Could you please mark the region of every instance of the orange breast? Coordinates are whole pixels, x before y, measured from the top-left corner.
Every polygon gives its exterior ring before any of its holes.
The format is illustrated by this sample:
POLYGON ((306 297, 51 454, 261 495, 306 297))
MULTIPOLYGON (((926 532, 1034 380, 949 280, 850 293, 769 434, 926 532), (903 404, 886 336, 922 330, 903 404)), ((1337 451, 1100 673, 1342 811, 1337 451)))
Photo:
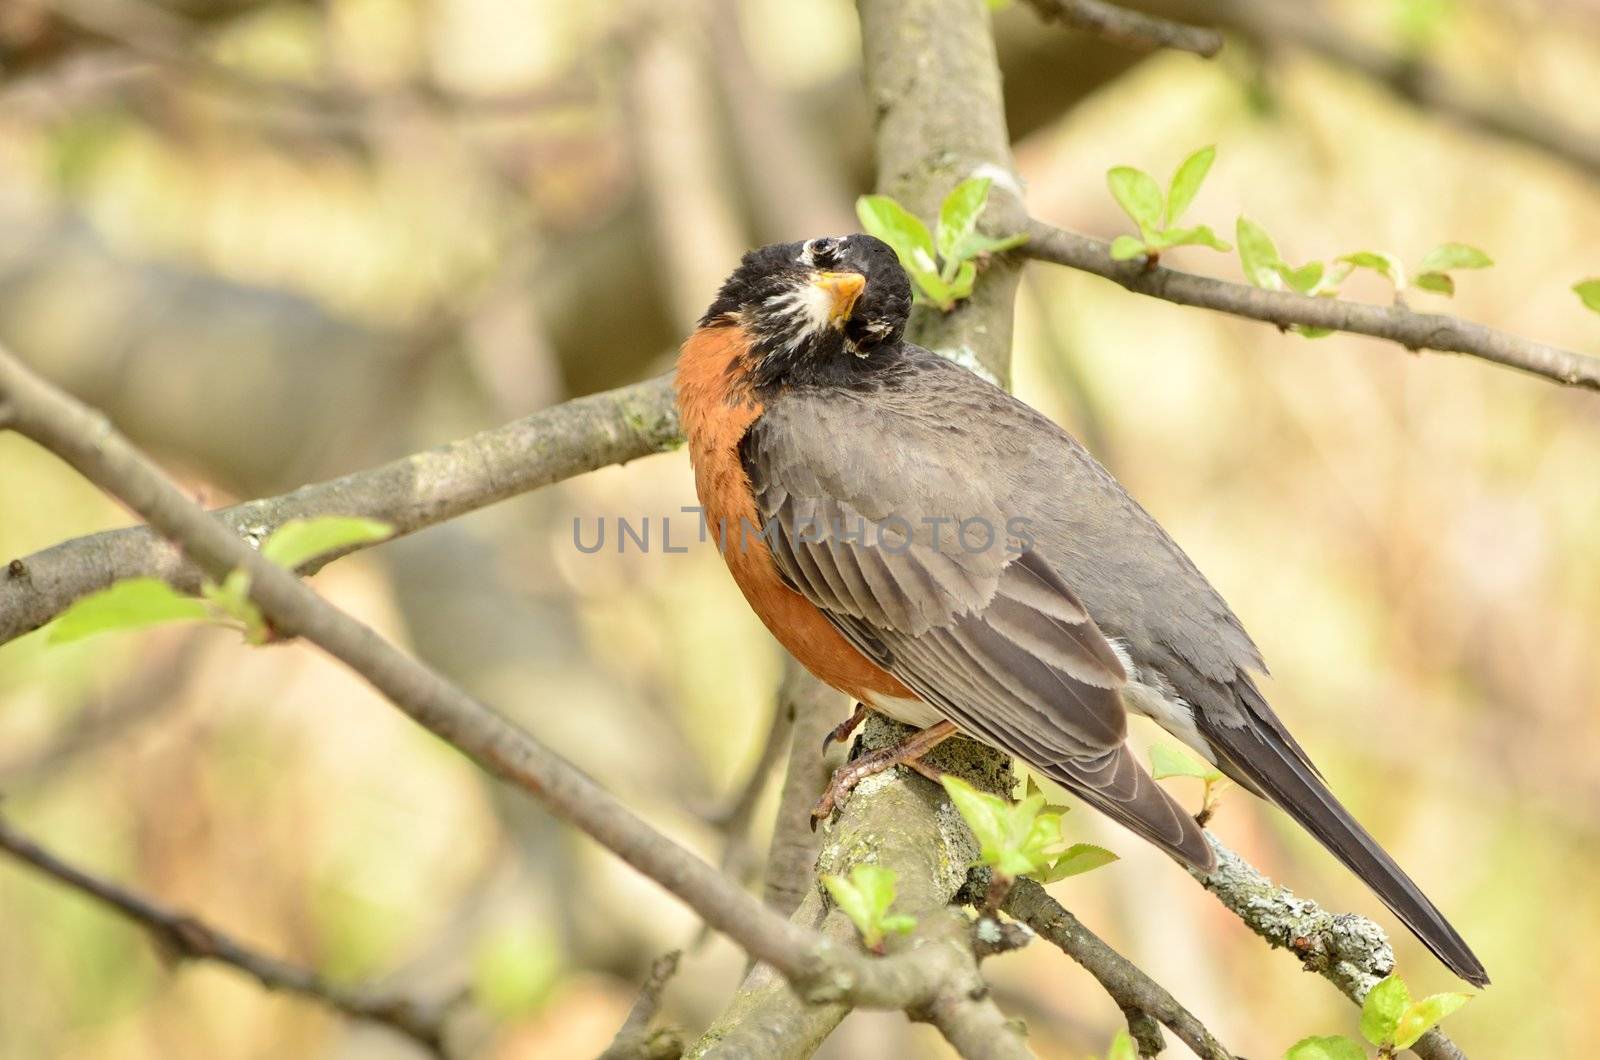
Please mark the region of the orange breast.
POLYGON ((697 329, 681 348, 676 375, 677 398, 704 515, 714 539, 725 543, 722 553, 730 571, 753 610, 784 647, 819 679, 858 700, 916 697, 901 682, 853 648, 810 601, 784 584, 764 539, 741 529, 760 527, 750 482, 740 459, 739 446, 748 428, 762 415, 763 407, 749 387, 747 375, 748 339, 737 325, 697 329))

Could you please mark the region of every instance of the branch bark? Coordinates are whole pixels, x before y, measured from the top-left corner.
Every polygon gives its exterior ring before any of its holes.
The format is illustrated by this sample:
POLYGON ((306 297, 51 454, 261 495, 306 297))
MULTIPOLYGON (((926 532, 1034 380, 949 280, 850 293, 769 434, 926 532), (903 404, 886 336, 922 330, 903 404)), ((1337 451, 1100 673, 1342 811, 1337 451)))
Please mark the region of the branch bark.
POLYGON ((183 960, 208 960, 234 967, 257 980, 266 989, 299 995, 354 1019, 380 1024, 405 1036, 435 1056, 446 1057, 444 1007, 425 1005, 407 997, 344 988, 327 982, 314 972, 257 952, 193 916, 169 908, 94 875, 59 858, 0 818, 0 850, 46 875, 86 895, 144 929, 161 952, 183 960))
POLYGON ((1223 35, 1216 30, 1187 24, 1146 14, 1099 0, 1028 0, 1042 19, 1058 21, 1067 26, 1095 34, 1113 43, 1136 48, 1162 47, 1191 52, 1206 58, 1214 57, 1223 47, 1223 35))
MULTIPOLYGON (((1275 948, 1290 949, 1305 967, 1331 982, 1354 1003, 1360 1006, 1370 988, 1395 969, 1394 953, 1381 927, 1361 915, 1330 913, 1312 899, 1301 898, 1275 883, 1208 833, 1208 840, 1218 856, 1218 868, 1209 875, 1194 874, 1197 880, 1255 933, 1275 948)), ((1466 1060, 1464 1052, 1436 1027, 1417 1041, 1411 1050, 1423 1060, 1466 1060)))
MULTIPOLYGON (((367 516, 391 523, 402 536, 513 496, 595 469, 675 448, 681 441, 669 378, 664 377, 574 400, 455 442, 279 496, 247 502, 216 513, 219 522, 257 545, 289 519, 331 514, 367 516)), ((110 531, 71 540, 30 556, 16 559, 0 572, 0 645, 42 625, 79 598, 130 576, 160 577, 189 592, 198 589, 201 572, 166 541, 146 527, 110 531)))
POLYGON ((650 1031, 650 1024, 659 1012, 666 987, 677 971, 682 955, 681 951, 674 950, 657 959, 652 965, 638 997, 613 1042, 601 1055, 600 1060, 673 1060, 683 1054, 682 1042, 675 1031, 664 1030, 650 1031))
MULTIPOLYGON (((817 880, 823 874, 847 876, 854 865, 867 860, 896 873, 895 911, 936 926, 941 947, 961 952, 946 956, 953 974, 965 982, 972 954, 964 938, 951 933, 945 920, 950 904, 967 882, 967 866, 978 854, 969 832, 938 787, 908 770, 897 769, 863 780, 826 829, 819 858, 804 864, 803 894, 791 922, 815 930, 841 947, 858 947, 856 928, 842 912, 832 906, 817 880)), ((744 1057, 801 1058, 809 1056, 851 1010, 847 1003, 813 1005, 770 967, 758 965, 749 972, 730 1005, 688 1055, 695 1057, 744 1057)), ((1008 792, 1014 784, 1009 757, 967 740, 950 740, 933 750, 928 761, 989 791, 1008 792)), ((862 725, 858 751, 865 752, 895 745, 913 730, 872 714, 862 725)), ((946 1018, 964 1027, 965 1016, 945 1001, 946 1018)), ((814 786, 801 796, 807 813, 819 790, 814 786)), ((896 953, 927 944, 921 932, 896 953)))
POLYGON ((1030 239, 1018 252, 1032 259, 1058 264, 1106 278, 1131 291, 1173 303, 1214 310, 1287 328, 1297 324, 1363 334, 1395 342, 1412 351, 1428 350, 1469 355, 1570 386, 1600 391, 1600 359, 1517 336, 1452 316, 1416 312, 1397 305, 1387 306, 1304 296, 1293 292, 1269 290, 1141 263, 1113 261, 1107 243, 1032 220, 1027 226, 1030 239))
MULTIPOLYGON (((1123 1011, 1133 1029, 1145 1018, 1169 1027, 1201 1060, 1233 1060, 1233 1056, 1210 1031, 1166 990, 1133 963, 1102 940, 1034 881, 1025 879, 1015 882, 1002 906, 1008 914, 1027 925, 1090 972, 1123 1011)), ((1154 1040, 1147 1033, 1141 1037, 1141 1047, 1156 1046, 1145 1055, 1157 1055, 1162 1041, 1159 1027, 1153 1027, 1154 1040)))

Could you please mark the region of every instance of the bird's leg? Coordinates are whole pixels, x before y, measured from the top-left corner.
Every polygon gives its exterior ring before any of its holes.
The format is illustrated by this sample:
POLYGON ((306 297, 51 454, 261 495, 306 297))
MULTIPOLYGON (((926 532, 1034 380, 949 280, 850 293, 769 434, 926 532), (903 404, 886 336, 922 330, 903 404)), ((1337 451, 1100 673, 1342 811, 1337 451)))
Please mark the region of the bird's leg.
POLYGON ((851 715, 846 719, 827 733, 823 740, 823 748, 825 752, 833 742, 845 743, 854 731, 864 721, 870 709, 861 703, 857 703, 851 715))
POLYGON ((938 782, 943 772, 920 760, 922 756, 956 733, 954 723, 941 721, 913 734, 899 744, 863 755, 835 771, 828 787, 812 810, 812 826, 814 831, 817 822, 829 818, 834 810, 860 781, 898 765, 910 767, 928 779, 938 782))

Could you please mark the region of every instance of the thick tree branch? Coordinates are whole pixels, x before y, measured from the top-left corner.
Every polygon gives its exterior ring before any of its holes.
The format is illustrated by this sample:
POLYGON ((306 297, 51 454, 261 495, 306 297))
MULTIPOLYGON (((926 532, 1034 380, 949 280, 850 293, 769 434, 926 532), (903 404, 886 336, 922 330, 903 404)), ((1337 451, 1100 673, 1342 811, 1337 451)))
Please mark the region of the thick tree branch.
POLYGON ((317 645, 365 679, 416 722, 466 754, 491 774, 524 790, 691 907, 702 919, 790 979, 809 1003, 839 1001, 866 1007, 913 1010, 938 1003, 951 982, 962 982, 965 972, 944 945, 932 945, 879 959, 868 959, 785 920, 684 848, 651 827, 591 779, 528 734, 315 593, 293 573, 268 562, 241 537, 203 510, 98 414, 34 375, 8 353, 0 350, 0 405, 8 409, 11 427, 60 456, 93 483, 117 497, 181 547, 203 574, 219 581, 238 568, 250 574, 250 597, 276 631, 317 645))
MULTIPOLYGON (((1165 989, 1124 956, 1112 948, 1032 880, 1019 880, 1010 890, 1002 908, 1060 949, 1091 973, 1122 1010, 1133 1026, 1142 1015, 1170 1028, 1201 1060, 1232 1060, 1232 1055, 1206 1028, 1165 989)), ((1161 1039, 1157 1028, 1156 1041, 1161 1039)))
POLYGON ((1215 56, 1223 47, 1223 35, 1216 30, 1164 19, 1099 0, 1028 0, 1042 19, 1058 21, 1070 27, 1092 33, 1117 44, 1137 48, 1165 47, 1194 53, 1207 58, 1215 56))
MULTIPOLYGON (((1357 1006, 1375 984, 1395 969, 1394 953, 1383 930, 1371 920, 1355 914, 1335 914, 1324 909, 1314 900, 1300 898, 1272 881, 1208 833, 1208 839, 1218 856, 1218 868, 1209 875, 1194 874, 1207 890, 1271 946, 1291 950, 1306 968, 1329 980, 1357 1006)), ((1436 1027, 1423 1036, 1411 1049, 1424 1060, 1465 1060, 1465 1054, 1436 1027)))
POLYGON ((1159 265, 1149 268, 1137 261, 1114 262, 1107 243, 1036 221, 1028 224, 1029 242, 1018 252, 1033 259, 1062 265, 1107 278, 1133 292, 1179 304, 1220 311, 1286 328, 1296 324, 1362 334, 1393 341, 1413 351, 1427 350, 1470 355, 1571 386, 1600 390, 1600 359, 1520 337, 1448 315, 1416 312, 1397 305, 1384 306, 1274 291, 1173 270, 1159 265))
MULTIPOLYGON (((960 180, 985 175, 993 181, 984 220, 1002 232, 1016 232, 1027 222, 1011 152, 992 30, 985 5, 967 0, 863 0, 859 4, 866 89, 877 118, 875 143, 878 166, 877 191, 891 196, 928 223, 937 218, 943 198, 960 180)), ((968 366, 981 368, 1002 384, 1009 376, 1015 293, 1021 264, 1004 255, 986 267, 973 293, 948 314, 923 305, 915 309, 907 332, 914 342, 968 366)))
POLYGON ((89 897, 142 927, 162 952, 183 960, 208 960, 229 965, 255 978, 264 988, 300 995, 355 1019, 381 1024, 403 1034, 434 1055, 446 1056, 443 1008, 423 1005, 410 998, 344 988, 327 982, 313 972, 257 952, 194 917, 163 906, 60 859, 0 818, 0 850, 89 897))
MULTIPOLYGON (((215 513, 221 523, 257 545, 289 519, 331 514, 367 516, 389 522, 401 536, 516 495, 598 468, 677 447, 681 440, 669 378, 664 377, 577 399, 470 437, 333 480, 303 487, 284 495, 247 502, 215 513)), ((184 560, 179 551, 146 527, 116 530, 73 539, 0 568, 0 645, 40 626, 81 597, 130 576, 157 576, 191 592, 199 586, 200 572, 184 560)))
MULTIPOLYGON (((866 860, 896 873, 895 911, 917 917, 923 925, 933 925, 957 982, 967 982, 975 972, 967 967, 973 959, 965 931, 953 934, 947 921, 950 904, 967 884, 967 866, 978 853, 969 833, 939 788, 908 770, 897 769, 863 780, 826 829, 819 857, 804 864, 804 892, 792 922, 818 931, 841 946, 854 945, 858 933, 846 916, 830 904, 816 878, 824 873, 848 877, 854 865, 866 860)), ((848 1003, 811 1004, 770 968, 760 965, 750 971, 727 1009, 688 1055, 725 1058, 760 1056, 775 1060, 808 1057, 850 1011, 848 1003)), ((929 762, 992 792, 1008 791, 1015 784, 1007 756, 967 740, 952 740, 933 750, 929 762)), ((862 725, 858 752, 894 746, 912 730, 873 714, 862 725)), ((969 1014, 947 998, 940 1016, 964 1034, 969 1014)), ((807 808, 816 799, 817 786, 800 796, 807 808)), ((926 945, 927 934, 921 930, 908 946, 926 945)), ((931 1020, 935 1006, 931 1001, 918 1011, 931 1020)), ((980 1025, 990 1022, 988 1016, 972 1016, 980 1025)))

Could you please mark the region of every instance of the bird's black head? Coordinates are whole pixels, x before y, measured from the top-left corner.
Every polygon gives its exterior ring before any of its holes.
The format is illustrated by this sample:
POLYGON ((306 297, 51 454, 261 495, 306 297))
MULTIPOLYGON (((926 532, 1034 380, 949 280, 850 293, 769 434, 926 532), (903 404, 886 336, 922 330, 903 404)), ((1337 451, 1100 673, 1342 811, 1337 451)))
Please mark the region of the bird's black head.
POLYGON ((912 304, 910 283, 890 246, 872 236, 854 234, 842 237, 823 237, 800 243, 774 244, 749 252, 723 286, 701 322, 702 327, 741 326, 751 334, 753 360, 750 371, 758 388, 792 382, 833 380, 847 382, 874 372, 883 353, 899 347, 912 304))

